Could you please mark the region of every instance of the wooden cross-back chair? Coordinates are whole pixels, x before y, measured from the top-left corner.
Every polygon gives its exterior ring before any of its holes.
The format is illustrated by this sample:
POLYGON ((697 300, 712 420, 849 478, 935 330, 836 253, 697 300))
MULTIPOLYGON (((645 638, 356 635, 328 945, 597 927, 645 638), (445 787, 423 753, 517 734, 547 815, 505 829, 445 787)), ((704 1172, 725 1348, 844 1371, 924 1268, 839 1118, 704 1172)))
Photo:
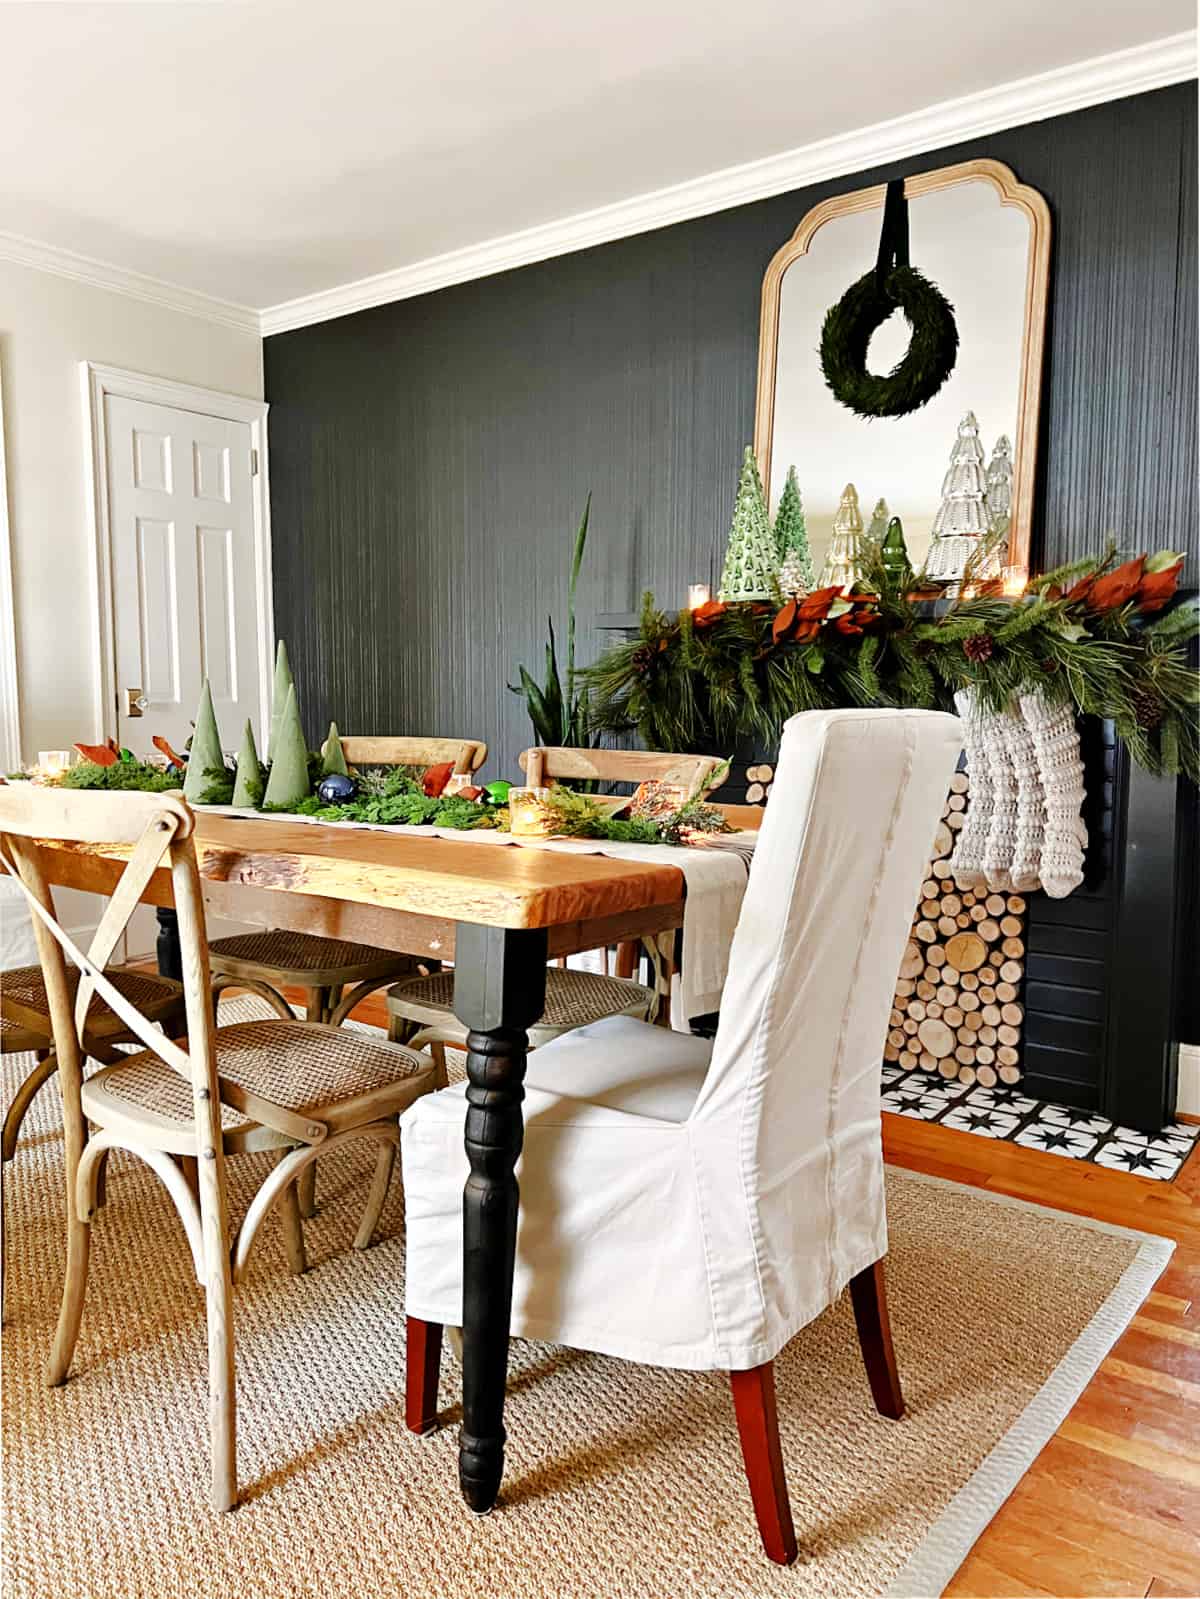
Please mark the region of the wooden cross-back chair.
POLYGON ((68 1376, 84 1305, 91 1223, 103 1199, 103 1169, 110 1150, 121 1147, 143 1160, 162 1180, 183 1224, 197 1278, 206 1292, 213 1505, 230 1508, 237 1496, 232 1292, 267 1216, 279 1208, 292 1271, 304 1270, 304 1247, 296 1195, 296 1180, 321 1151, 353 1138, 378 1143, 380 1156, 355 1245, 366 1248, 381 1211, 394 1161, 399 1112, 433 1085, 432 1062, 395 1044, 317 1023, 275 1020, 215 1026, 200 881, 193 839, 194 815, 180 794, 65 792, 16 784, 0 788, 0 860, 16 876, 30 904, 49 1006, 63 1105, 66 1182, 67 1258, 62 1305, 45 1375, 53 1386, 68 1376), (165 864, 169 870, 180 931, 187 1038, 182 1044, 166 1038, 104 973, 104 966, 153 875, 165 864), (130 845, 130 856, 85 954, 58 923, 35 842, 38 838, 130 845), (83 1079, 83 1028, 93 994, 98 994, 144 1048, 83 1079), (263 1149, 281 1152, 235 1231, 229 1222, 224 1161, 232 1153, 263 1149), (74 1001, 64 951, 80 970, 74 1001))
MULTIPOLYGON (((541 1019, 529 1031, 530 1047, 535 1049, 569 1031, 618 1015, 648 1020, 665 999, 664 988, 669 988, 671 964, 656 940, 648 947, 657 986, 651 987, 632 980, 638 952, 634 942, 619 947, 617 975, 566 969, 565 957, 547 971, 546 1006, 541 1019)), ((691 754, 549 746, 528 747, 518 758, 529 787, 543 787, 554 780, 635 784, 657 781, 680 787, 687 801, 703 793, 722 762, 715 757, 691 754)), ((454 1015, 450 973, 405 978, 388 991, 389 1036, 431 1046, 443 1075, 445 1047, 465 1048, 467 1031, 454 1015)), ((674 935, 665 935, 673 948, 674 935)))

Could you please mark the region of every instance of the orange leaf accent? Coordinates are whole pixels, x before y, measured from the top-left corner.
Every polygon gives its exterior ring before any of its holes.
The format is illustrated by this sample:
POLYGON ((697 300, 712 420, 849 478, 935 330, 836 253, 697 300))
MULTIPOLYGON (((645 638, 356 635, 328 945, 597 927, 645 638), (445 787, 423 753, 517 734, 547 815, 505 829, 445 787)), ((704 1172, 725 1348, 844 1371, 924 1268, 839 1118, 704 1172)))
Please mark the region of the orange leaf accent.
POLYGON ((703 629, 713 624, 726 610, 726 604, 718 600, 710 600, 695 608, 692 613, 692 622, 693 628, 703 629))
POLYGON ((795 599, 791 599, 784 604, 775 617, 772 626, 773 639, 778 644, 790 635, 796 623, 798 615, 798 606, 795 599))
POLYGON ((1136 594, 1142 581, 1146 557, 1144 555, 1124 563, 1113 571, 1095 581, 1086 597, 1087 609, 1097 612, 1110 610, 1125 604, 1136 594))
POLYGON ((820 620, 824 619, 833 603, 842 594, 839 585, 813 591, 800 600, 797 614, 799 619, 806 620, 813 619, 820 620))
POLYGON ((426 797, 434 798, 440 796, 445 788, 453 771, 453 762, 445 762, 430 766, 426 770, 422 779, 422 790, 426 797))
POLYGON ((1144 613, 1160 610, 1174 594, 1182 571, 1183 556, 1173 564, 1161 571, 1144 574, 1137 590, 1138 610, 1144 613))
POLYGON ((820 622, 816 619, 808 619, 798 623, 795 631, 792 636, 795 643, 807 643, 816 639, 820 630, 820 622))
POLYGON ((179 770, 183 770, 185 764, 182 758, 175 752, 167 739, 160 735, 155 735, 151 738, 153 744, 167 759, 170 764, 179 770))
POLYGON ((79 743, 75 743, 74 747, 84 759, 92 763, 104 767, 114 766, 119 758, 118 753, 107 745, 96 746, 79 743))

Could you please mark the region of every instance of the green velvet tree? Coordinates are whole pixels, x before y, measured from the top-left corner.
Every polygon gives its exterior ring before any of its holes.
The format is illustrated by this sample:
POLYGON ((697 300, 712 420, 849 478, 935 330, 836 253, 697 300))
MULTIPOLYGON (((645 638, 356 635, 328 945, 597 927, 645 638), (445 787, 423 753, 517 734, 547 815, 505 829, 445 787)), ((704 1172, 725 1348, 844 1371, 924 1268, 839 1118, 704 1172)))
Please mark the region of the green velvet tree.
POLYGON ((307 743, 300 720, 295 689, 293 684, 289 689, 272 751, 272 761, 263 803, 265 807, 292 808, 310 795, 307 743))
POLYGON ((886 533, 881 545, 881 558, 883 566, 898 586, 906 585, 912 575, 912 568, 904 537, 901 519, 893 516, 888 523, 886 533))
POLYGON ((273 684, 271 720, 267 755, 268 761, 274 762, 280 729, 289 691, 293 686, 293 678, 285 643, 281 639, 278 643, 273 684))
POLYGON ((237 769, 232 801, 235 806, 258 808, 263 801, 264 787, 258 754, 251 721, 248 717, 245 723, 242 741, 237 760, 237 769))
POLYGON ((213 785, 212 771, 224 771, 224 760, 218 728, 213 707, 209 682, 205 677, 203 684, 192 737, 183 793, 191 804, 203 803, 202 797, 213 785))
POLYGON ((778 567, 774 536, 771 528, 761 481, 752 449, 748 445, 745 450, 719 593, 720 600, 728 602, 774 599, 776 591, 778 567))
POLYGON ((336 722, 331 722, 327 738, 321 749, 322 759, 322 775, 338 774, 348 775, 348 768, 336 722))
POLYGON ((783 595, 789 597, 810 592, 813 585, 813 572, 804 511, 794 465, 790 466, 776 513, 774 532, 779 571, 778 582, 783 595))

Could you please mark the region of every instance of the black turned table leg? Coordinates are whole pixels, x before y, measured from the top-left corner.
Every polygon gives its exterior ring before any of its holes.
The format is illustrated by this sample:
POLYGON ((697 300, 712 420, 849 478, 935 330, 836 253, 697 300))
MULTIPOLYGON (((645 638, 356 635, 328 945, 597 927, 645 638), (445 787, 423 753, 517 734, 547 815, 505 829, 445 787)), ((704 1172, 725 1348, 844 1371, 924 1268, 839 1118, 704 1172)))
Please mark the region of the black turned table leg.
POLYGON ((489 1511, 497 1499, 503 1471, 505 1433, 503 1421, 519 1191, 513 1171, 523 1143, 522 1103, 529 1027, 544 1010, 547 937, 545 930, 512 930, 461 923, 456 932, 454 1010, 468 1029, 466 1147, 471 1169, 464 1191, 463 1332, 463 1418, 459 1456, 460 1484, 466 1503, 479 1514, 489 1511))
POLYGON ((159 975, 178 981, 183 979, 182 959, 177 916, 174 907, 157 907, 156 912, 158 931, 156 945, 156 955, 159 975))

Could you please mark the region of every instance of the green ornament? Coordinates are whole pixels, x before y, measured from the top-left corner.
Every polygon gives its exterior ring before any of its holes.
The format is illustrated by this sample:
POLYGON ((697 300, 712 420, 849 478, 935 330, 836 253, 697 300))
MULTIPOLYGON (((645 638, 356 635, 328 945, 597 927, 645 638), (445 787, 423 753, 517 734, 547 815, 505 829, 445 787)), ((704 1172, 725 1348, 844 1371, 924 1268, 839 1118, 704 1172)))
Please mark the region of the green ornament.
POLYGON ((902 525, 900 517, 892 517, 888 523, 886 534, 881 545, 881 559, 884 570, 895 577, 900 578, 906 573, 911 575, 912 569, 904 538, 902 525))
POLYGON ((184 784, 184 795, 191 804, 201 803, 201 797, 212 785, 211 771, 224 769, 224 760, 219 732, 213 708, 209 681, 204 678, 199 706, 197 711, 184 784))
POLYGON ((263 803, 265 807, 292 808, 310 795, 307 745, 299 716, 295 688, 293 684, 288 693, 272 753, 270 772, 263 803))
POLYGON ((746 446, 744 455, 719 593, 719 600, 734 602, 771 599, 775 595, 778 571, 775 537, 770 524, 761 480, 752 447, 746 446))
POLYGON ((251 720, 247 718, 244 728, 243 737, 237 761, 237 771, 232 800, 234 806, 257 808, 262 804, 264 788, 251 720))
POLYGON ((327 776, 335 774, 349 775, 348 769, 336 722, 331 722, 327 738, 321 748, 322 759, 322 774, 327 776))
POLYGON ((485 792, 491 802, 497 805, 507 804, 512 784, 505 780, 497 780, 485 785, 485 792))
POLYGON ((273 686, 271 720, 267 754, 270 761, 274 760, 281 723, 289 691, 294 686, 285 641, 278 641, 273 686))

